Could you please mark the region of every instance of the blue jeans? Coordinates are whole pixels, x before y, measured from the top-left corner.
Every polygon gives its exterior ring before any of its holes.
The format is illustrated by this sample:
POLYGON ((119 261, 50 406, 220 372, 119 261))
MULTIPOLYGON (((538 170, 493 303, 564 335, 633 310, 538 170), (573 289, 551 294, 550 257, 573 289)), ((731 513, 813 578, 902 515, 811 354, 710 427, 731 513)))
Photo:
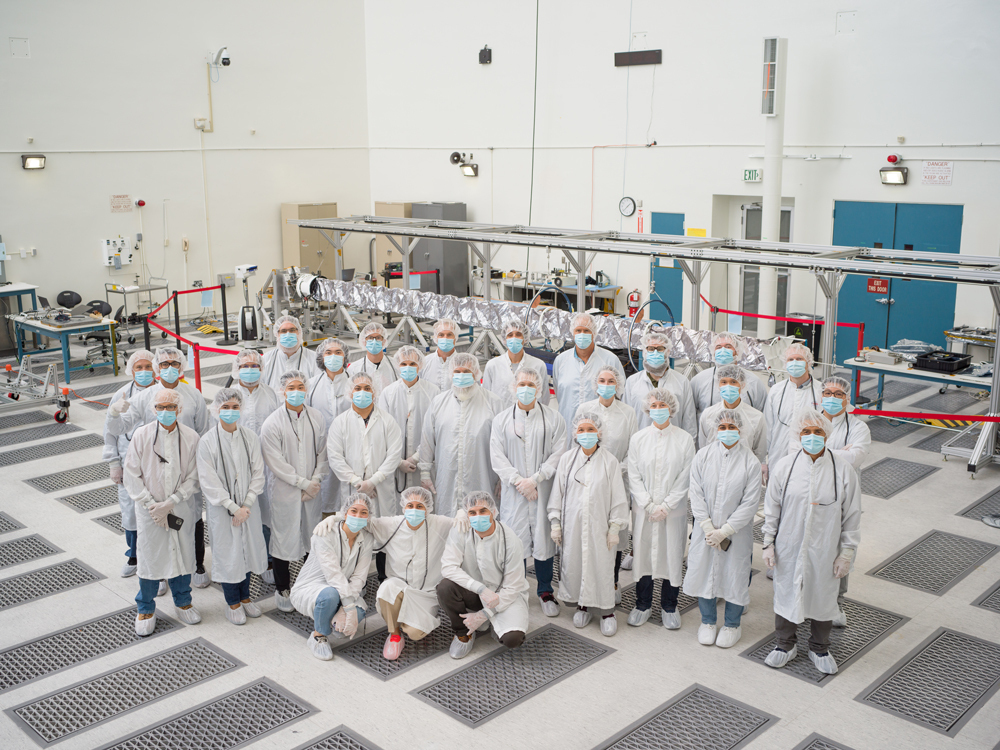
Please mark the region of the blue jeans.
POLYGON ((248 572, 245 579, 239 583, 221 583, 226 603, 231 606, 239 604, 244 600, 250 600, 250 578, 251 574, 248 572))
MULTIPOLYGON (((641 576, 636 584, 636 603, 635 608, 643 611, 651 609, 654 587, 654 582, 652 576, 641 576)), ((668 580, 661 580, 661 609, 668 613, 676 611, 680 588, 671 586, 668 580)))
POLYGON ((540 596, 545 593, 553 593, 553 587, 552 582, 554 571, 554 556, 545 560, 534 559, 534 571, 537 583, 536 594, 540 596))
MULTIPOLYGON (((715 625, 717 621, 717 600, 714 598, 699 598, 698 601, 703 624, 715 625)), ((732 628, 740 627, 741 619, 743 611, 743 606, 726 601, 725 606, 724 621, 725 627, 732 628)))
MULTIPOLYGON (((155 599, 159 586, 159 581, 139 578, 139 592, 136 597, 137 609, 139 614, 153 614, 156 608, 155 599)), ((191 574, 174 577, 168 581, 175 607, 186 607, 192 603, 191 588, 191 574)))
MULTIPOLYGON (((327 587, 321 591, 317 598, 314 611, 314 627, 315 631, 325 636, 329 636, 332 631, 332 619, 341 606, 341 598, 339 593, 334 587, 327 587)), ((365 619, 367 612, 360 607, 356 607, 359 622, 365 619)))
POLYGON ((124 530, 125 538, 128 548, 126 553, 126 557, 131 560, 137 557, 136 549, 137 539, 137 531, 124 530))
POLYGON ((265 545, 267 550, 268 563, 269 569, 272 565, 273 561, 270 551, 270 540, 271 532, 270 527, 266 525, 262 525, 262 528, 265 541, 265 545))

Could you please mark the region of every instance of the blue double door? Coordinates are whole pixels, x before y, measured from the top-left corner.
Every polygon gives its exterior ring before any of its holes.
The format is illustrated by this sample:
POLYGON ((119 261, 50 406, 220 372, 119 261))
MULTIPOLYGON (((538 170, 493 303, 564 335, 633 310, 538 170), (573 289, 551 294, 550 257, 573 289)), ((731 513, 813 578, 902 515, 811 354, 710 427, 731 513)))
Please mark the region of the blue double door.
MULTIPOLYGON (((838 296, 838 319, 843 322, 865 322, 864 345, 885 348, 904 338, 921 340, 946 349, 944 331, 954 326, 956 284, 916 280, 887 279, 877 287, 886 291, 869 292, 869 277, 851 275, 846 278, 838 296)), ((963 207, 958 205, 917 204, 837 201, 835 205, 833 245, 892 249, 919 252, 959 253, 963 207)), ((840 327, 837 334, 836 358, 839 363, 857 354, 857 330, 840 327)))
MULTIPOLYGON (((682 314, 684 279, 683 272, 675 260, 673 267, 655 265, 651 266, 650 280, 652 292, 650 297, 655 301, 645 309, 645 317, 649 319, 669 321, 671 317, 666 308, 668 306, 677 325, 681 322, 682 314)), ((651 230, 652 234, 675 235, 684 235, 684 213, 671 213, 651 212, 651 230)))

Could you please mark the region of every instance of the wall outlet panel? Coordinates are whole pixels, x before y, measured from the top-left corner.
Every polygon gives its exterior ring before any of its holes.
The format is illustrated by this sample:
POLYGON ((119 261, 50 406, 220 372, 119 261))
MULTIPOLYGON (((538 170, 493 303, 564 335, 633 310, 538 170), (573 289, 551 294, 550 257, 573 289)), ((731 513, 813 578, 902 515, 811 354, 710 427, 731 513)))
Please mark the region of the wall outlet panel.
POLYGON ((131 264, 132 254, 131 237, 120 237, 101 240, 103 265, 107 267, 114 267, 117 269, 123 266, 131 264))

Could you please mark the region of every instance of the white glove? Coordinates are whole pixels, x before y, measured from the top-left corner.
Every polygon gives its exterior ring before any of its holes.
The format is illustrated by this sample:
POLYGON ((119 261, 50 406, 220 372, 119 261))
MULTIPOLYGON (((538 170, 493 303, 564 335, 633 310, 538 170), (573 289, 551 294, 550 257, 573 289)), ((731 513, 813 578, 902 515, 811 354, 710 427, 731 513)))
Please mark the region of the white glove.
POLYGON ((562 542, 562 533, 561 526, 553 524, 551 528, 550 537, 555 542, 557 546, 561 546, 562 542))
POLYGON ((767 485, 768 477, 768 465, 763 463, 762 468, 762 483, 767 485))
POLYGON ((408 459, 402 459, 397 468, 405 473, 414 473, 417 469, 417 461, 413 458, 408 459))
POLYGON ((491 609, 496 607, 500 603, 500 598, 498 594, 487 587, 479 596, 484 606, 491 609))
POLYGON ((375 496, 375 484, 370 480, 365 480, 358 486, 357 491, 371 497, 375 496))
POLYGON ((326 536, 337 529, 338 524, 342 523, 344 519, 339 513, 334 515, 330 516, 317 524, 313 531, 313 534, 320 537, 326 536))
POLYGON ((488 618, 485 612, 481 611, 476 612, 466 613, 461 615, 464 623, 467 628, 469 633, 473 633, 475 631, 486 622, 488 618))
POLYGON ((173 503, 169 501, 154 503, 149 506, 148 510, 153 521, 162 528, 167 528, 167 517, 175 507, 173 503))
POLYGON ((245 507, 240 507, 234 514, 232 518, 232 527, 240 527, 249 517, 250 513, 250 509, 245 507))
POLYGON ((334 618, 334 628, 343 634, 346 638, 353 638, 357 631, 358 627, 358 618, 356 606, 342 607, 334 618))
POLYGON ((711 546, 717 548, 721 548, 721 544, 732 535, 732 527, 724 523, 722 529, 714 529, 710 532, 706 532, 706 542, 711 546))
POLYGON ((127 412, 130 407, 130 402, 123 397, 123 398, 116 402, 112 403, 109 408, 108 412, 111 417, 118 417, 127 412))
POLYGON ((763 551, 763 559, 768 568, 773 569, 776 564, 776 558, 774 546, 772 545, 763 551))
POLYGON ((434 494, 437 494, 436 489, 433 482, 430 478, 426 478, 421 480, 421 486, 429 491, 434 494))
POLYGON ((472 528, 469 519, 468 514, 464 509, 460 509, 455 515, 453 523, 453 527, 458 529, 463 533, 467 532, 472 528))
POLYGON ((518 492, 529 501, 535 501, 538 497, 537 483, 532 478, 518 478, 515 482, 515 486, 518 492))
POLYGON ((648 518, 651 522, 660 522, 666 520, 669 511, 665 505, 657 505, 651 510, 647 512, 648 518))
POLYGON ((123 484, 123 467, 119 465, 112 465, 110 468, 110 477, 113 482, 120 485, 123 484))
POLYGON ((835 558, 833 570, 835 578, 839 579, 848 575, 851 567, 851 561, 843 557, 835 558))
POLYGON ((609 531, 607 535, 607 544, 608 550, 611 550, 620 543, 620 539, 619 535, 617 531, 609 531))
POLYGON ((302 490, 303 496, 303 501, 315 498, 318 494, 321 487, 321 482, 314 480, 309 480, 307 487, 302 490))

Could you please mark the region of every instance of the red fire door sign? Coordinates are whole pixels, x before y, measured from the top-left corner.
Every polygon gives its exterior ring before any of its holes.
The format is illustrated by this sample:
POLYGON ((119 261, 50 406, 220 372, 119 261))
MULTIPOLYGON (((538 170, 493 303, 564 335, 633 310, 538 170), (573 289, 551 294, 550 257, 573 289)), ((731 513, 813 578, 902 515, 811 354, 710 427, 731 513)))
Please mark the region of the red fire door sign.
POLYGON ((868 278, 867 283, 867 290, 869 293, 888 294, 889 288, 889 283, 888 279, 872 278, 868 278))

